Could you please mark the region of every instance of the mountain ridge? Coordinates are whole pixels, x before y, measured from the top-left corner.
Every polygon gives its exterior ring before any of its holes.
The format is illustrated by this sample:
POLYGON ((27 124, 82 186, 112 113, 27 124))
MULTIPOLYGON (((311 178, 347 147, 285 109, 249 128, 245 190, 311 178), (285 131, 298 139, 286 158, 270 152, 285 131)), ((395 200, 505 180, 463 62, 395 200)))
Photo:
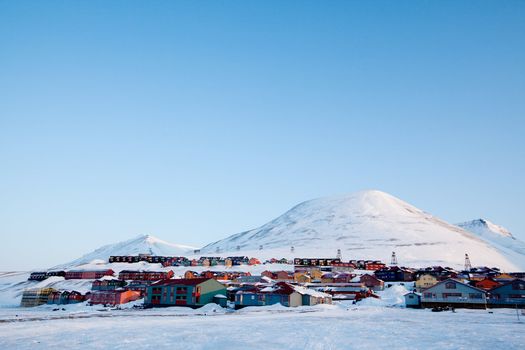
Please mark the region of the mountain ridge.
POLYGON ((350 194, 318 198, 300 203, 276 218, 257 228, 232 235, 224 239, 206 245, 200 250, 207 253, 220 252, 248 252, 266 255, 277 254, 287 257, 298 254, 317 256, 321 253, 334 255, 338 248, 348 258, 367 259, 380 259, 388 262, 392 251, 396 251, 400 263, 424 265, 443 264, 458 267, 463 265, 464 254, 468 252, 475 265, 500 266, 505 269, 512 270, 525 268, 525 255, 514 255, 509 260, 508 253, 476 234, 438 218, 402 200, 382 191, 370 190, 350 194))

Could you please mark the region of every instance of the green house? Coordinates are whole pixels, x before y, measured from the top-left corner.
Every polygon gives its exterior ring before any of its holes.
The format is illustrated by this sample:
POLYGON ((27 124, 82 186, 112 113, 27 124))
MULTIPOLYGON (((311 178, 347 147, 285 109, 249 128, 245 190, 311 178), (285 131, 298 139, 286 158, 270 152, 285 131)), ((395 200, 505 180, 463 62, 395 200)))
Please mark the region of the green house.
POLYGON ((223 298, 219 296, 226 296, 226 287, 222 284, 213 279, 203 278, 195 278, 193 279, 178 279, 162 280, 154 283, 147 287, 145 295, 144 306, 149 307, 187 306, 197 308, 212 302, 219 303, 223 298))

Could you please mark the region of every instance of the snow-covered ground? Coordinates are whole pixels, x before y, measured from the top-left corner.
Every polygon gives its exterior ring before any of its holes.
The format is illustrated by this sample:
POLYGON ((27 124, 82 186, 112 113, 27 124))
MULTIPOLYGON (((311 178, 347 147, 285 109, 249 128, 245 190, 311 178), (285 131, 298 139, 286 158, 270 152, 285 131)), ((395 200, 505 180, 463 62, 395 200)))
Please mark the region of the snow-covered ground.
POLYGON ((72 310, 52 312, 44 309, 25 311, 15 316, 14 309, 0 309, 0 313, 9 315, 0 318, 0 349, 125 349, 134 348, 233 349, 425 349, 523 349, 525 342, 525 323, 518 322, 515 310, 507 309, 488 311, 458 310, 454 313, 450 312, 433 313, 429 310, 412 310, 396 307, 386 307, 339 304, 312 307, 288 308, 277 306, 245 309, 235 312, 228 312, 215 305, 209 305, 200 310, 177 308, 154 310, 93 311, 84 313, 72 310), (58 319, 30 320, 36 315, 53 317, 58 319))

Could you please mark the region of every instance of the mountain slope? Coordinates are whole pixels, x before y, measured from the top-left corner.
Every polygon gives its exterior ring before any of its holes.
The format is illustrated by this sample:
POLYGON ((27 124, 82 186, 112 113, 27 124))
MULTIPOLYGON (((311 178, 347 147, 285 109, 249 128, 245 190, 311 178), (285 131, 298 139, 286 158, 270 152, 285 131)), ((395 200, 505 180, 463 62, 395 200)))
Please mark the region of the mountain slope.
POLYGON ((136 255, 144 253, 147 254, 165 256, 174 256, 187 255, 194 252, 191 251, 196 248, 194 247, 169 243, 150 235, 140 235, 135 238, 125 241, 103 246, 71 262, 55 267, 56 268, 65 268, 72 267, 93 262, 95 260, 102 260, 106 262, 111 255, 136 255))
POLYGON ((440 264, 458 268, 463 266, 464 253, 468 253, 474 265, 497 266, 506 270, 516 270, 525 268, 525 255, 521 256, 512 255, 512 261, 504 252, 468 231, 439 219, 401 200, 381 191, 364 191, 349 195, 315 199, 301 203, 279 217, 256 229, 236 234, 206 246, 201 251, 212 253, 219 251, 223 254, 230 252, 242 252, 267 257, 321 256, 335 257, 337 249, 341 249, 344 259, 379 259, 388 262, 392 251, 396 252, 400 265, 424 266, 440 264))
POLYGON ((525 243, 515 238, 510 231, 503 227, 493 223, 485 219, 477 219, 474 220, 457 224, 460 227, 474 234, 485 241, 501 250, 505 251, 507 255, 511 255, 514 259, 518 259, 523 255, 525 255, 525 243))

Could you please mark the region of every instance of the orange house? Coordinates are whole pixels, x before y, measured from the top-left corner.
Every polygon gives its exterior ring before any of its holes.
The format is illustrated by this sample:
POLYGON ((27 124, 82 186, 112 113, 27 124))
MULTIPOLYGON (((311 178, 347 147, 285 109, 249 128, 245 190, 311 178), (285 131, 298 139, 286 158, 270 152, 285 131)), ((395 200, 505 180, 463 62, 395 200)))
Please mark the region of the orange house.
POLYGON ((189 279, 196 278, 198 277, 198 273, 193 271, 192 271, 189 270, 184 273, 184 279, 189 279))
POLYGON ((501 283, 498 282, 491 278, 487 277, 483 279, 482 280, 475 283, 475 287, 486 290, 489 290, 496 287, 501 286, 501 283))
POLYGON ((141 293, 136 291, 122 290, 113 290, 111 291, 96 291, 91 293, 89 302, 92 304, 117 305, 126 303, 140 299, 141 293))
POLYGON ((248 264, 251 265, 257 265, 261 264, 260 260, 256 258, 252 258, 254 257, 250 258, 248 264))

